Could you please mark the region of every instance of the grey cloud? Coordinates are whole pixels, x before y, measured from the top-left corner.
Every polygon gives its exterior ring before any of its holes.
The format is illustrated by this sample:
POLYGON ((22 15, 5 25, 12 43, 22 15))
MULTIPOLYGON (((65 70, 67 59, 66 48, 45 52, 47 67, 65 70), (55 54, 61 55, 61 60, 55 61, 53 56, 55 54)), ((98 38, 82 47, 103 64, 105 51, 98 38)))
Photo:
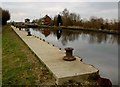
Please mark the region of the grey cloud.
POLYGON ((32 19, 39 18, 45 15, 46 14, 47 14, 53 17, 53 16, 58 14, 60 12, 64 10, 64 8, 66 8, 71 12, 79 13, 80 14, 82 18, 90 18, 88 17, 93 16, 104 17, 110 19, 116 18, 117 20, 117 13, 118 15, 117 11, 118 7, 117 2, 3 2, 2 5, 2 7, 9 10, 12 15, 12 20, 22 21, 23 19, 27 17, 32 19), (113 14, 109 15, 107 14, 110 14, 110 12, 113 14), (19 16, 22 15, 22 17, 19 16), (18 13, 18 17, 17 15, 18 13))

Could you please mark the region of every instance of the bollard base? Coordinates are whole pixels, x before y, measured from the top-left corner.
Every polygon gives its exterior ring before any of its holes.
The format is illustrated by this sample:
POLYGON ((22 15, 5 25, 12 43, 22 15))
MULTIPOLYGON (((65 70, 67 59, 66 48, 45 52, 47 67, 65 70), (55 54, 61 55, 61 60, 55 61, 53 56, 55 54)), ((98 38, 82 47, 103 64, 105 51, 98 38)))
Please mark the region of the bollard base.
POLYGON ((73 61, 77 59, 73 56, 74 57, 69 57, 65 56, 64 55, 63 60, 68 61, 73 61))
POLYGON ((30 34, 26 35, 29 36, 33 36, 30 34))

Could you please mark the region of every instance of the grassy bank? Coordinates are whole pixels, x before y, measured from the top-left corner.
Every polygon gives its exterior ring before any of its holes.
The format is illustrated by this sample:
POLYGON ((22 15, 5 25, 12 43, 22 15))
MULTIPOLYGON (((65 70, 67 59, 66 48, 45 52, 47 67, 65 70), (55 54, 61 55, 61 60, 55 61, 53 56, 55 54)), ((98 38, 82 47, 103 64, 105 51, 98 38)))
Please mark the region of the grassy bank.
POLYGON ((3 26, 2 45, 2 85, 41 85, 54 84, 55 80, 53 79, 51 74, 50 74, 46 68, 38 59, 29 49, 24 43, 15 33, 11 28, 10 25, 5 25, 7 26, 3 26))

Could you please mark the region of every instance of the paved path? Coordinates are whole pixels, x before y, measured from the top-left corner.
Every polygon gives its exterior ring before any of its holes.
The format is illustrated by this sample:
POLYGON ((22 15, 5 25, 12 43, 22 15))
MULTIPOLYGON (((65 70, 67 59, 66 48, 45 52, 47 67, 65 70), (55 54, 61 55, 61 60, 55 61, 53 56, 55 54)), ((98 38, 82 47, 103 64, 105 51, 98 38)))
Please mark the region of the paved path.
POLYGON ((88 64, 84 64, 86 63, 80 61, 80 58, 76 57, 77 59, 74 61, 64 61, 63 58, 65 55, 65 51, 58 50, 60 49, 56 47, 54 47, 50 44, 48 44, 48 43, 41 40, 40 39, 33 36, 27 36, 27 32, 23 31, 21 31, 17 28, 16 30, 16 28, 12 26, 13 29, 19 36, 28 46, 38 57, 46 66, 50 71, 51 72, 52 72, 54 77, 55 77, 57 85, 58 84, 63 84, 64 81, 65 83, 65 81, 73 79, 74 80, 80 81, 84 79, 87 79, 90 74, 93 74, 98 73, 98 70, 94 67, 88 64))

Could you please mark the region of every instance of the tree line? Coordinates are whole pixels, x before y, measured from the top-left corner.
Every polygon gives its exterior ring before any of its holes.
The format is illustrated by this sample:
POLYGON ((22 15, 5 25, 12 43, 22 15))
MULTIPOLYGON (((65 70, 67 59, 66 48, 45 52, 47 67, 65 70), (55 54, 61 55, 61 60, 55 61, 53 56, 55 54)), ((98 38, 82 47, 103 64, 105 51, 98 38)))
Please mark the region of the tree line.
MULTIPOLYGON (((112 30, 118 30, 118 24, 120 24, 120 20, 119 23, 117 20, 113 20, 109 21, 108 19, 99 18, 94 16, 90 17, 90 19, 89 20, 85 19, 81 19, 81 18, 80 14, 72 13, 69 12, 68 9, 65 8, 61 13, 61 15, 63 23, 62 22, 63 26, 76 26, 84 28, 89 28, 98 29, 105 30, 103 29, 112 30)), ((57 15, 56 15, 53 20, 55 26, 56 25, 57 27, 57 15)))
POLYGON ((7 21, 10 20, 10 14, 8 10, 5 10, 0 7, 0 24, 4 25, 7 24, 7 21))
MULTIPOLYGON (((94 29, 98 29, 105 30, 105 29, 109 30, 113 30, 118 31, 119 27, 118 29, 119 26, 117 25, 120 25, 120 21, 116 20, 111 20, 111 21, 107 19, 99 18, 94 16, 90 17, 89 21, 88 19, 82 19, 80 15, 80 14, 75 13, 73 12, 69 12, 69 10, 65 8, 62 12, 60 12, 61 17, 62 21, 62 26, 67 26, 65 27, 69 26, 73 26, 76 27, 76 26, 84 29, 85 28, 94 29)), ((0 15, 3 15, 1 16, 0 17, 0 22, 3 26, 4 25, 6 24, 9 19, 10 21, 10 14, 8 10, 5 10, 0 7, 1 14, 0 15)), ((53 19, 51 24, 57 26, 58 26, 57 21, 58 15, 55 15, 53 19)), ((34 24, 36 21, 36 23, 41 24, 40 21, 41 23, 42 18, 38 19, 33 20, 34 24)))

